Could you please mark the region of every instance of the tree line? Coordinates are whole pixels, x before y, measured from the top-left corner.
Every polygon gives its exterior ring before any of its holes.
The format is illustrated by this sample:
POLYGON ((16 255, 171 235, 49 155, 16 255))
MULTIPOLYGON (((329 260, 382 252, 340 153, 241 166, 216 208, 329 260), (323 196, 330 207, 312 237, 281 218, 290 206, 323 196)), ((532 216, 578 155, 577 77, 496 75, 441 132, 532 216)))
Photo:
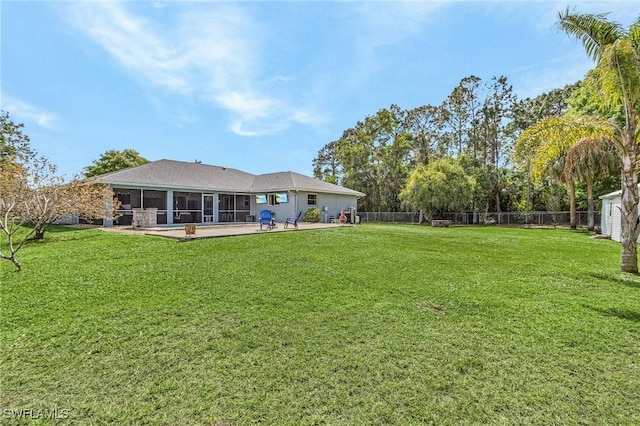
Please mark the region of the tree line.
MULTIPOLYGON (((544 93, 534 98, 518 99, 505 76, 494 77, 486 81, 474 75, 462 79, 445 100, 439 105, 424 105, 407 111, 395 105, 382 109, 343 132, 340 138, 323 146, 313 161, 314 177, 363 192, 368 195, 360 200, 359 209, 363 211, 404 211, 411 205, 403 202, 402 192, 407 186, 411 174, 415 172, 414 180, 425 174, 438 175, 444 167, 460 169, 446 180, 453 185, 468 182, 468 191, 452 192, 447 197, 432 190, 433 197, 443 197, 443 203, 434 202, 434 207, 428 210, 429 215, 436 215, 443 210, 505 211, 552 210, 568 209, 569 201, 560 179, 551 175, 534 180, 528 164, 518 161, 514 154, 517 138, 530 126, 546 118, 563 116, 576 101, 574 93, 581 86, 580 82, 544 93)), ((615 176, 606 175, 594 183, 599 190, 610 190, 617 185, 615 176)), ((580 206, 586 209, 586 198, 581 190, 579 197, 580 206)))

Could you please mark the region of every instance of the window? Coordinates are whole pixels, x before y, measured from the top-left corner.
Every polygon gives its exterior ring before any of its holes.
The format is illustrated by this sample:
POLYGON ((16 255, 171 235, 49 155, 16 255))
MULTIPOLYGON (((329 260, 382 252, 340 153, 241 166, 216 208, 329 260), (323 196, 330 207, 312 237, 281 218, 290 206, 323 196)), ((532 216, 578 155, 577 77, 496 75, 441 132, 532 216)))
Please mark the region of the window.
POLYGON ((279 205, 282 203, 288 203, 288 194, 286 193, 276 193, 272 194, 268 194, 268 198, 269 202, 268 205, 273 205, 271 206, 279 205))
POLYGON ((313 205, 313 206, 317 205, 317 194, 308 194, 307 197, 307 204, 309 205, 313 205))

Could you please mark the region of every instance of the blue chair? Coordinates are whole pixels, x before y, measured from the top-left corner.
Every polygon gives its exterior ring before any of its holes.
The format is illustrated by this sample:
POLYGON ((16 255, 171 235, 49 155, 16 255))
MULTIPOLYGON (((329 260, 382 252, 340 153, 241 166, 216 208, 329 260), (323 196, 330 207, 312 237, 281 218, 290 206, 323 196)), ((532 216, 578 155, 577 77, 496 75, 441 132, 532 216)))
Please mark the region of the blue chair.
POLYGON ((302 211, 301 210, 295 218, 291 217, 286 218, 284 225, 285 230, 287 228, 289 224, 292 224, 295 228, 296 230, 298 227, 298 222, 301 217, 302 213, 302 211))
POLYGON ((274 228, 275 226, 275 221, 272 217, 272 215, 270 211, 265 209, 260 212, 259 222, 260 228, 261 231, 263 226, 264 225, 268 226, 270 230, 274 228))

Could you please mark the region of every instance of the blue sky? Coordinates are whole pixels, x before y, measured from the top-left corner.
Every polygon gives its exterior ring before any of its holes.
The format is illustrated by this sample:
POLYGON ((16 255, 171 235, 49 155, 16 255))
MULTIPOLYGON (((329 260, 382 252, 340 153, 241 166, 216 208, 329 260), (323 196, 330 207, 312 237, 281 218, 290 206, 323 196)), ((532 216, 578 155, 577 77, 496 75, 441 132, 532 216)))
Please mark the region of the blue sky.
POLYGON ((579 43, 556 28, 557 13, 569 6, 586 13, 612 12, 609 17, 627 26, 640 15, 640 1, 565 1, 307 2, 171 2, 149 1, 123 2, 38 2, 1 1, 1 109, 9 111, 12 121, 23 123, 35 149, 59 167, 59 172, 71 178, 107 150, 133 148, 149 160, 167 159, 194 161, 235 168, 255 174, 289 170, 312 175, 312 160, 320 148, 369 115, 396 103, 404 110, 428 104, 439 105, 464 76, 475 75, 485 80, 504 74, 520 100, 577 81, 593 66, 579 43))

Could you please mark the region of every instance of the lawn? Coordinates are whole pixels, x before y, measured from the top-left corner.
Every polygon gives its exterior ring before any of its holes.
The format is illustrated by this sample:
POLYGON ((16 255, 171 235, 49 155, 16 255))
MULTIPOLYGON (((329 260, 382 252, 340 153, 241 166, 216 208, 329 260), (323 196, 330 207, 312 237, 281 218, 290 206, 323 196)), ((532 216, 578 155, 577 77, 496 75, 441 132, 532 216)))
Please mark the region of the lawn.
POLYGON ((58 228, 47 234, 45 243, 31 243, 19 253, 25 269, 17 274, 9 262, 0 262, 1 303, 0 424, 34 424, 34 419, 15 421, 15 415, 68 417, 59 424, 247 425, 472 424, 640 424, 640 276, 618 273, 620 246, 615 242, 593 239, 585 232, 484 227, 433 228, 417 226, 363 225, 327 230, 278 233, 181 242, 155 237, 58 228))

